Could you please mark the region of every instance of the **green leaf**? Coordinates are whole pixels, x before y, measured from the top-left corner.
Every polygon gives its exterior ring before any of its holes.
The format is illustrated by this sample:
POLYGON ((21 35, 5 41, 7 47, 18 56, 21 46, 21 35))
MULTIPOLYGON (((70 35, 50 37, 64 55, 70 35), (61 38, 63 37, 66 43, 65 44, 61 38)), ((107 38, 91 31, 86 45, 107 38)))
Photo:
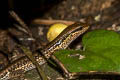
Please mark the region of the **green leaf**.
POLYGON ((71 57, 69 56, 71 55, 77 54, 81 53, 82 55, 82 51, 77 50, 79 51, 73 50, 60 50, 62 51, 57 51, 54 55, 62 62, 69 71, 74 72, 78 71, 79 70, 75 68, 79 68, 79 58, 78 60, 79 56, 71 57))
POLYGON ((84 51, 67 50, 63 50, 56 53, 55 55, 65 66, 70 72, 79 72, 94 71, 107 71, 120 72, 120 63, 119 65, 120 61, 120 47, 111 47, 113 48, 108 48, 99 52, 100 53, 95 53, 90 51, 86 51, 82 52, 84 51), (74 55, 78 54, 82 56, 84 58, 79 59, 80 56, 76 56, 74 55), (72 55, 72 57, 68 56, 71 55, 72 55))
POLYGON ((103 30, 97 30, 90 32, 84 35, 82 40, 83 46, 84 49, 86 49, 82 51, 68 50, 63 50, 56 53, 55 55, 65 66, 70 72, 78 72, 95 71, 102 71, 106 72, 104 71, 120 72, 120 35, 115 32, 111 31, 103 30), (77 54, 79 54, 78 56, 74 56, 77 54), (72 57, 68 56, 71 55, 72 55, 72 57))
POLYGON ((82 41, 84 48, 85 49, 90 50, 94 52, 103 50, 104 49, 108 48, 112 46, 120 46, 120 35, 113 31, 103 30, 97 30, 89 32, 83 36, 82 41))

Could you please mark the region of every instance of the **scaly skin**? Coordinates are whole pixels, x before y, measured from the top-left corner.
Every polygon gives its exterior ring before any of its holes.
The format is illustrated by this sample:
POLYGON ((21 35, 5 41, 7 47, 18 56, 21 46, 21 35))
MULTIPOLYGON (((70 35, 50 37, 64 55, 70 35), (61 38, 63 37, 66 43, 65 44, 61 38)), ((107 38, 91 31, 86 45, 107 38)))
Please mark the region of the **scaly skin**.
MULTIPOLYGON (((75 39, 86 31, 88 30, 89 26, 87 24, 79 22, 77 22, 72 25, 68 27, 62 32, 51 42, 44 48, 43 48, 41 52, 42 52, 42 54, 46 57, 44 58, 49 59, 52 54, 56 51, 63 49, 65 49, 69 46, 71 42, 75 40, 75 39)), ((23 57, 19 59, 14 62, 10 65, 6 67, 6 68, 1 71, 0 72, 0 80, 7 80, 13 78, 11 77, 15 77, 19 76, 24 73, 30 70, 35 68, 35 67, 31 61, 26 57, 23 57)), ((46 63, 47 62, 40 54, 36 53, 33 54, 36 60, 39 64, 40 65, 42 65, 46 63)))

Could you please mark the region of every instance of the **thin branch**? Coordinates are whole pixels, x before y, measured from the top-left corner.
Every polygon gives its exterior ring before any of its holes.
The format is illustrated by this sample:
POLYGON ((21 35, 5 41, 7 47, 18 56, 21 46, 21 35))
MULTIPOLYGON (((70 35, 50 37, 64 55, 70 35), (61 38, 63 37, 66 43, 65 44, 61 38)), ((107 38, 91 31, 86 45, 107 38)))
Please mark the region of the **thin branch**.
MULTIPOLYGON (((9 11, 10 15, 22 26, 18 26, 26 30, 24 30, 25 32, 26 33, 27 33, 30 37, 32 37, 32 33, 28 27, 20 17, 13 11, 9 11), (27 31, 28 32, 26 32, 26 31, 27 31)), ((19 29, 20 29, 20 28, 19 27, 19 29)))
POLYGON ((83 79, 81 78, 85 79, 83 78, 88 79, 88 78, 91 79, 91 78, 94 79, 92 78, 97 79, 101 78, 104 79, 102 78, 107 79, 115 78, 115 79, 119 78, 120 74, 117 72, 102 72, 96 71, 93 71, 89 72, 82 72, 70 73, 73 74, 72 77, 72 79, 80 78, 83 79))
MULTIPOLYGON (((21 18, 13 11, 9 11, 10 15, 22 26, 15 25, 18 29, 28 34, 29 36, 33 38, 32 35, 32 33, 28 27, 22 20, 23 19, 19 19, 21 18)), ((22 46, 20 47, 22 48, 24 52, 27 56, 32 62, 36 67, 42 79, 43 80, 47 80, 47 77, 46 76, 39 65, 35 60, 33 56, 31 51, 28 49, 22 46)))
POLYGON ((21 48, 27 56, 32 62, 36 67, 37 70, 42 80, 48 80, 46 75, 45 74, 42 69, 36 61, 32 54, 32 52, 28 49, 22 46, 20 46, 21 48))
POLYGON ((74 24, 76 22, 74 21, 61 20, 48 20, 40 19, 37 19, 33 20, 33 23, 38 24, 50 25, 56 23, 63 23, 69 26, 70 25, 74 24))

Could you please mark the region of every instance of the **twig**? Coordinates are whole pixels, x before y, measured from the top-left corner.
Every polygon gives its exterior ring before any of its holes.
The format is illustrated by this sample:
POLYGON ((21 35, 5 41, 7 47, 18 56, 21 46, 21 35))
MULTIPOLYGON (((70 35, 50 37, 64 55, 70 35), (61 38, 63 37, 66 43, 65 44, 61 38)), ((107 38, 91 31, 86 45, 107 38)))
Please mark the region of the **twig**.
MULTIPOLYGON (((19 19, 21 18, 13 11, 9 11, 10 14, 21 26, 16 25, 16 27, 20 30, 21 30, 26 33, 32 38, 33 38, 32 35, 32 33, 28 27, 22 20, 23 19, 19 19)), ((39 65, 35 60, 33 56, 31 51, 28 49, 22 46, 20 46, 23 50, 24 52, 27 56, 33 63, 36 67, 42 79, 43 80, 47 80, 47 77, 46 76, 39 65)))
POLYGON ((29 33, 25 30, 27 29, 22 28, 21 26, 17 24, 13 24, 15 27, 21 31, 23 31, 23 32, 28 34, 29 33))
POLYGON ((39 24, 50 25, 56 23, 63 23, 69 26, 70 25, 74 24, 76 22, 74 21, 61 20, 49 20, 39 19, 35 19, 35 21, 34 19, 32 23, 39 24))
POLYGON ((13 11, 9 11, 10 15, 21 25, 20 27, 26 30, 24 30, 26 34, 27 33, 30 37, 32 37, 32 33, 28 27, 24 22, 25 21, 21 21, 23 20, 13 11))
POLYGON ((81 78, 85 79, 83 78, 88 79, 88 78, 91 79, 91 78, 94 79, 92 78, 97 79, 101 78, 106 80, 107 79, 108 80, 109 79, 113 80, 111 79, 115 79, 118 80, 120 77, 119 78, 120 74, 117 72, 102 72, 96 71, 93 71, 89 72, 82 72, 70 73, 74 75, 72 75, 72 79, 74 79, 78 78, 78 79, 80 78, 83 79, 81 78))
MULTIPOLYGON (((62 69, 65 75, 67 75, 69 74, 69 71, 65 68, 64 64, 62 64, 60 60, 55 57, 57 56, 51 55, 51 58, 57 63, 55 64, 60 64, 58 66, 62 69)), ((65 77, 66 77, 67 76, 65 76, 65 77)))
POLYGON ((28 49, 22 46, 20 46, 21 48, 27 56, 32 62, 36 67, 37 70, 40 75, 42 80, 47 80, 47 78, 45 74, 42 69, 36 61, 32 54, 32 52, 28 49))

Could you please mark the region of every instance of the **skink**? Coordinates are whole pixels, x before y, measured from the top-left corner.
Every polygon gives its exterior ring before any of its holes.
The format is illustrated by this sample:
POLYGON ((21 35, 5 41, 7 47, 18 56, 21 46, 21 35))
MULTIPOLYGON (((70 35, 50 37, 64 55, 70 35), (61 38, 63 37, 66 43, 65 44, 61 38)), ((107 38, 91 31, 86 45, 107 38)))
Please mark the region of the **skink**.
MULTIPOLYGON (((89 26, 87 24, 79 22, 77 22, 72 25, 68 27, 62 32, 51 42, 44 48, 41 50, 42 54, 47 58, 45 59, 49 59, 52 54, 56 51, 63 49, 65 49, 69 46, 71 42, 75 40, 75 39, 86 31, 88 30, 89 26)), ((1 71, 0 72, 0 80, 6 80, 10 79, 14 77, 20 76, 20 74, 22 74, 30 70, 35 68, 35 67, 31 61, 26 57, 25 56, 17 60, 10 65, 9 65, 4 69, 1 71)), ((36 53, 33 54, 36 60, 39 64, 40 65, 42 65, 46 63, 47 62, 40 54, 36 53)))

